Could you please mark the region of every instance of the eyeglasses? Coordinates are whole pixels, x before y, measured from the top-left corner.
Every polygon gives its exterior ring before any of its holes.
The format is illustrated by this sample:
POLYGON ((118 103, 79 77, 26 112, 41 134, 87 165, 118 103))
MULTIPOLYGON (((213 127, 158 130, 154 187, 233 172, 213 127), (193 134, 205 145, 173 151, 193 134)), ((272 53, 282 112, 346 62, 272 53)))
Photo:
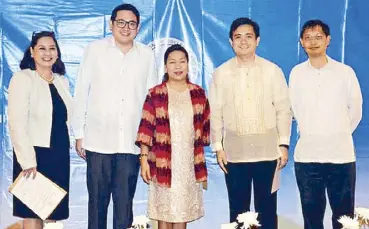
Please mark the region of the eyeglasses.
POLYGON ((137 29, 138 25, 139 24, 135 21, 126 21, 122 19, 117 19, 119 20, 113 20, 116 22, 116 26, 120 28, 125 28, 126 26, 127 25, 129 26, 127 27, 131 30, 133 30, 137 29))
POLYGON ((52 31, 34 31, 32 34, 32 38, 40 36, 55 36, 54 32, 52 31))
POLYGON ((309 41, 309 42, 314 40, 319 41, 321 41, 323 39, 323 35, 319 35, 315 36, 307 36, 303 37, 304 42, 305 41, 309 41))

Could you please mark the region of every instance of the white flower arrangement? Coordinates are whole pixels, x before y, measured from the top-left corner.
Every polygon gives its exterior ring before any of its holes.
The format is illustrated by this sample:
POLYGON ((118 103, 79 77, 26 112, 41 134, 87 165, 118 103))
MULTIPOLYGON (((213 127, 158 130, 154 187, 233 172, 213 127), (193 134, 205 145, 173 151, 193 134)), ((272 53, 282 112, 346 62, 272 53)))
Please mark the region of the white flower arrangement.
POLYGON ((244 212, 246 213, 239 214, 236 222, 229 223, 227 224, 223 224, 221 225, 221 229, 253 229, 261 226, 258 221, 257 219, 258 215, 258 213, 252 212, 244 212))
POLYGON ((360 229, 369 228, 369 209, 365 208, 356 208, 355 210, 355 214, 354 218, 352 218, 348 216, 343 216, 338 219, 338 223, 339 222, 343 225, 342 229, 360 229))
POLYGON ((59 222, 46 222, 48 223, 44 223, 44 227, 42 228, 47 229, 62 229, 64 228, 63 223, 59 222))
POLYGON ((358 218, 359 223, 363 226, 367 226, 369 229, 369 209, 365 208, 356 208, 355 211, 355 213, 358 218))
POLYGON ((243 223, 243 225, 242 229, 246 229, 251 228, 254 226, 258 227, 261 226, 258 221, 257 219, 258 215, 258 213, 252 212, 246 212, 239 215, 238 214, 237 220, 239 223, 243 223))
POLYGON ((132 227, 130 228, 127 229, 145 229, 149 228, 149 224, 147 224, 151 221, 144 215, 140 215, 142 216, 138 216, 134 217, 132 225, 132 227))
POLYGON ((343 226, 343 228, 341 229, 360 229, 360 226, 357 218, 352 218, 348 216, 342 216, 338 219, 338 223, 339 221, 343 226))

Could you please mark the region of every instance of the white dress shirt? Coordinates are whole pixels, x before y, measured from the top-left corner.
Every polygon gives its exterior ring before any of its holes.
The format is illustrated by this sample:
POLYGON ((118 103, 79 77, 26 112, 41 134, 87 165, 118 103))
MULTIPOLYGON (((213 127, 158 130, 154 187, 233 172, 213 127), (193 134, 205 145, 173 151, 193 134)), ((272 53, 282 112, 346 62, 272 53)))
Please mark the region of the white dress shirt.
POLYGON ((291 121, 292 117, 286 80, 282 71, 277 65, 261 57, 256 56, 254 66, 247 69, 238 64, 236 57, 229 60, 220 66, 215 70, 209 91, 209 99, 211 110, 211 131, 212 147, 213 151, 225 150, 227 156, 227 160, 231 162, 251 162, 271 160, 277 159, 281 154, 279 150, 279 144, 284 144, 289 145, 291 129, 291 121))
POLYGON ((72 122, 73 131, 76 139, 83 139, 83 148, 94 152, 110 154, 115 153, 129 153, 138 154, 139 150, 134 144, 141 116, 142 106, 148 89, 158 83, 158 79, 155 64, 154 54, 150 48, 140 43, 136 42, 128 53, 124 54, 116 45, 113 37, 110 37, 92 42, 86 49, 80 66, 75 88, 74 111, 72 122))
POLYGON ((362 96, 359 84, 353 68, 327 57, 328 62, 322 69, 316 69, 311 65, 309 60, 294 67, 291 72, 289 85, 290 87, 290 95, 294 116, 297 122, 300 136, 295 149, 295 161, 299 162, 336 163, 347 163, 355 161, 355 154, 352 133, 358 125, 362 117, 362 96))
MULTIPOLYGON (((34 146, 45 147, 50 147, 50 143, 52 122, 52 101, 49 84, 38 75, 36 71, 26 69, 15 73, 11 79, 8 91, 8 121, 11 139, 17 159, 23 170, 37 166, 34 146)), ((67 122, 68 128, 71 118, 72 98, 69 91, 69 83, 67 78, 58 74, 54 74, 54 79, 53 83, 66 106, 68 115, 67 122)))

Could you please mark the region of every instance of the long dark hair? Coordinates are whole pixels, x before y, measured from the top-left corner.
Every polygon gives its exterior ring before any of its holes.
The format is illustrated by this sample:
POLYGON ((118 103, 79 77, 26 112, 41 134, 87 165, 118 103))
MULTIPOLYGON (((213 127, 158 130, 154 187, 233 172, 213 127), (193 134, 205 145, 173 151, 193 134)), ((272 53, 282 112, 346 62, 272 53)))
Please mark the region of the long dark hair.
POLYGON ((33 33, 30 45, 29 46, 26 50, 22 59, 20 63, 20 69, 27 69, 36 70, 36 67, 35 62, 31 54, 30 48, 34 48, 36 45, 39 39, 43 37, 51 37, 55 43, 57 49, 58 55, 58 57, 56 61, 53 65, 52 67, 52 71, 53 73, 57 73, 61 75, 63 75, 66 73, 65 66, 61 58, 61 53, 57 40, 56 40, 54 32, 48 31, 40 31, 42 32, 33 33))
MULTIPOLYGON (((189 62, 189 56, 187 51, 184 47, 179 44, 175 44, 169 47, 168 47, 164 55, 164 63, 166 66, 168 58, 170 54, 171 53, 175 51, 180 51, 184 53, 186 58, 187 62, 189 62)), ((163 82, 167 82, 169 78, 168 73, 165 73, 163 77, 163 82)), ((187 74, 187 81, 189 81, 189 78, 187 74)))

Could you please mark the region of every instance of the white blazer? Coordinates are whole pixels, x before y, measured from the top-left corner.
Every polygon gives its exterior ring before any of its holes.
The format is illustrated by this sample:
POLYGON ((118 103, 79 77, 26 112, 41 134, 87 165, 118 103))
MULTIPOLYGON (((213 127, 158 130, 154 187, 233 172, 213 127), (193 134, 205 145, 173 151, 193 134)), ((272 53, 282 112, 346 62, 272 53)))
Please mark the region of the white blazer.
MULTIPOLYGON (((8 91, 8 121, 11 139, 17 159, 23 170, 37 166, 34 146, 45 147, 50 147, 51 130, 52 122, 52 99, 48 83, 39 76, 35 70, 26 69, 15 73, 11 79, 8 91)), ((69 124, 72 113, 71 109, 72 105, 72 97, 69 91, 69 83, 66 77, 54 73, 54 79, 53 83, 64 102, 66 106, 68 115, 67 125, 69 130, 69 124)))

